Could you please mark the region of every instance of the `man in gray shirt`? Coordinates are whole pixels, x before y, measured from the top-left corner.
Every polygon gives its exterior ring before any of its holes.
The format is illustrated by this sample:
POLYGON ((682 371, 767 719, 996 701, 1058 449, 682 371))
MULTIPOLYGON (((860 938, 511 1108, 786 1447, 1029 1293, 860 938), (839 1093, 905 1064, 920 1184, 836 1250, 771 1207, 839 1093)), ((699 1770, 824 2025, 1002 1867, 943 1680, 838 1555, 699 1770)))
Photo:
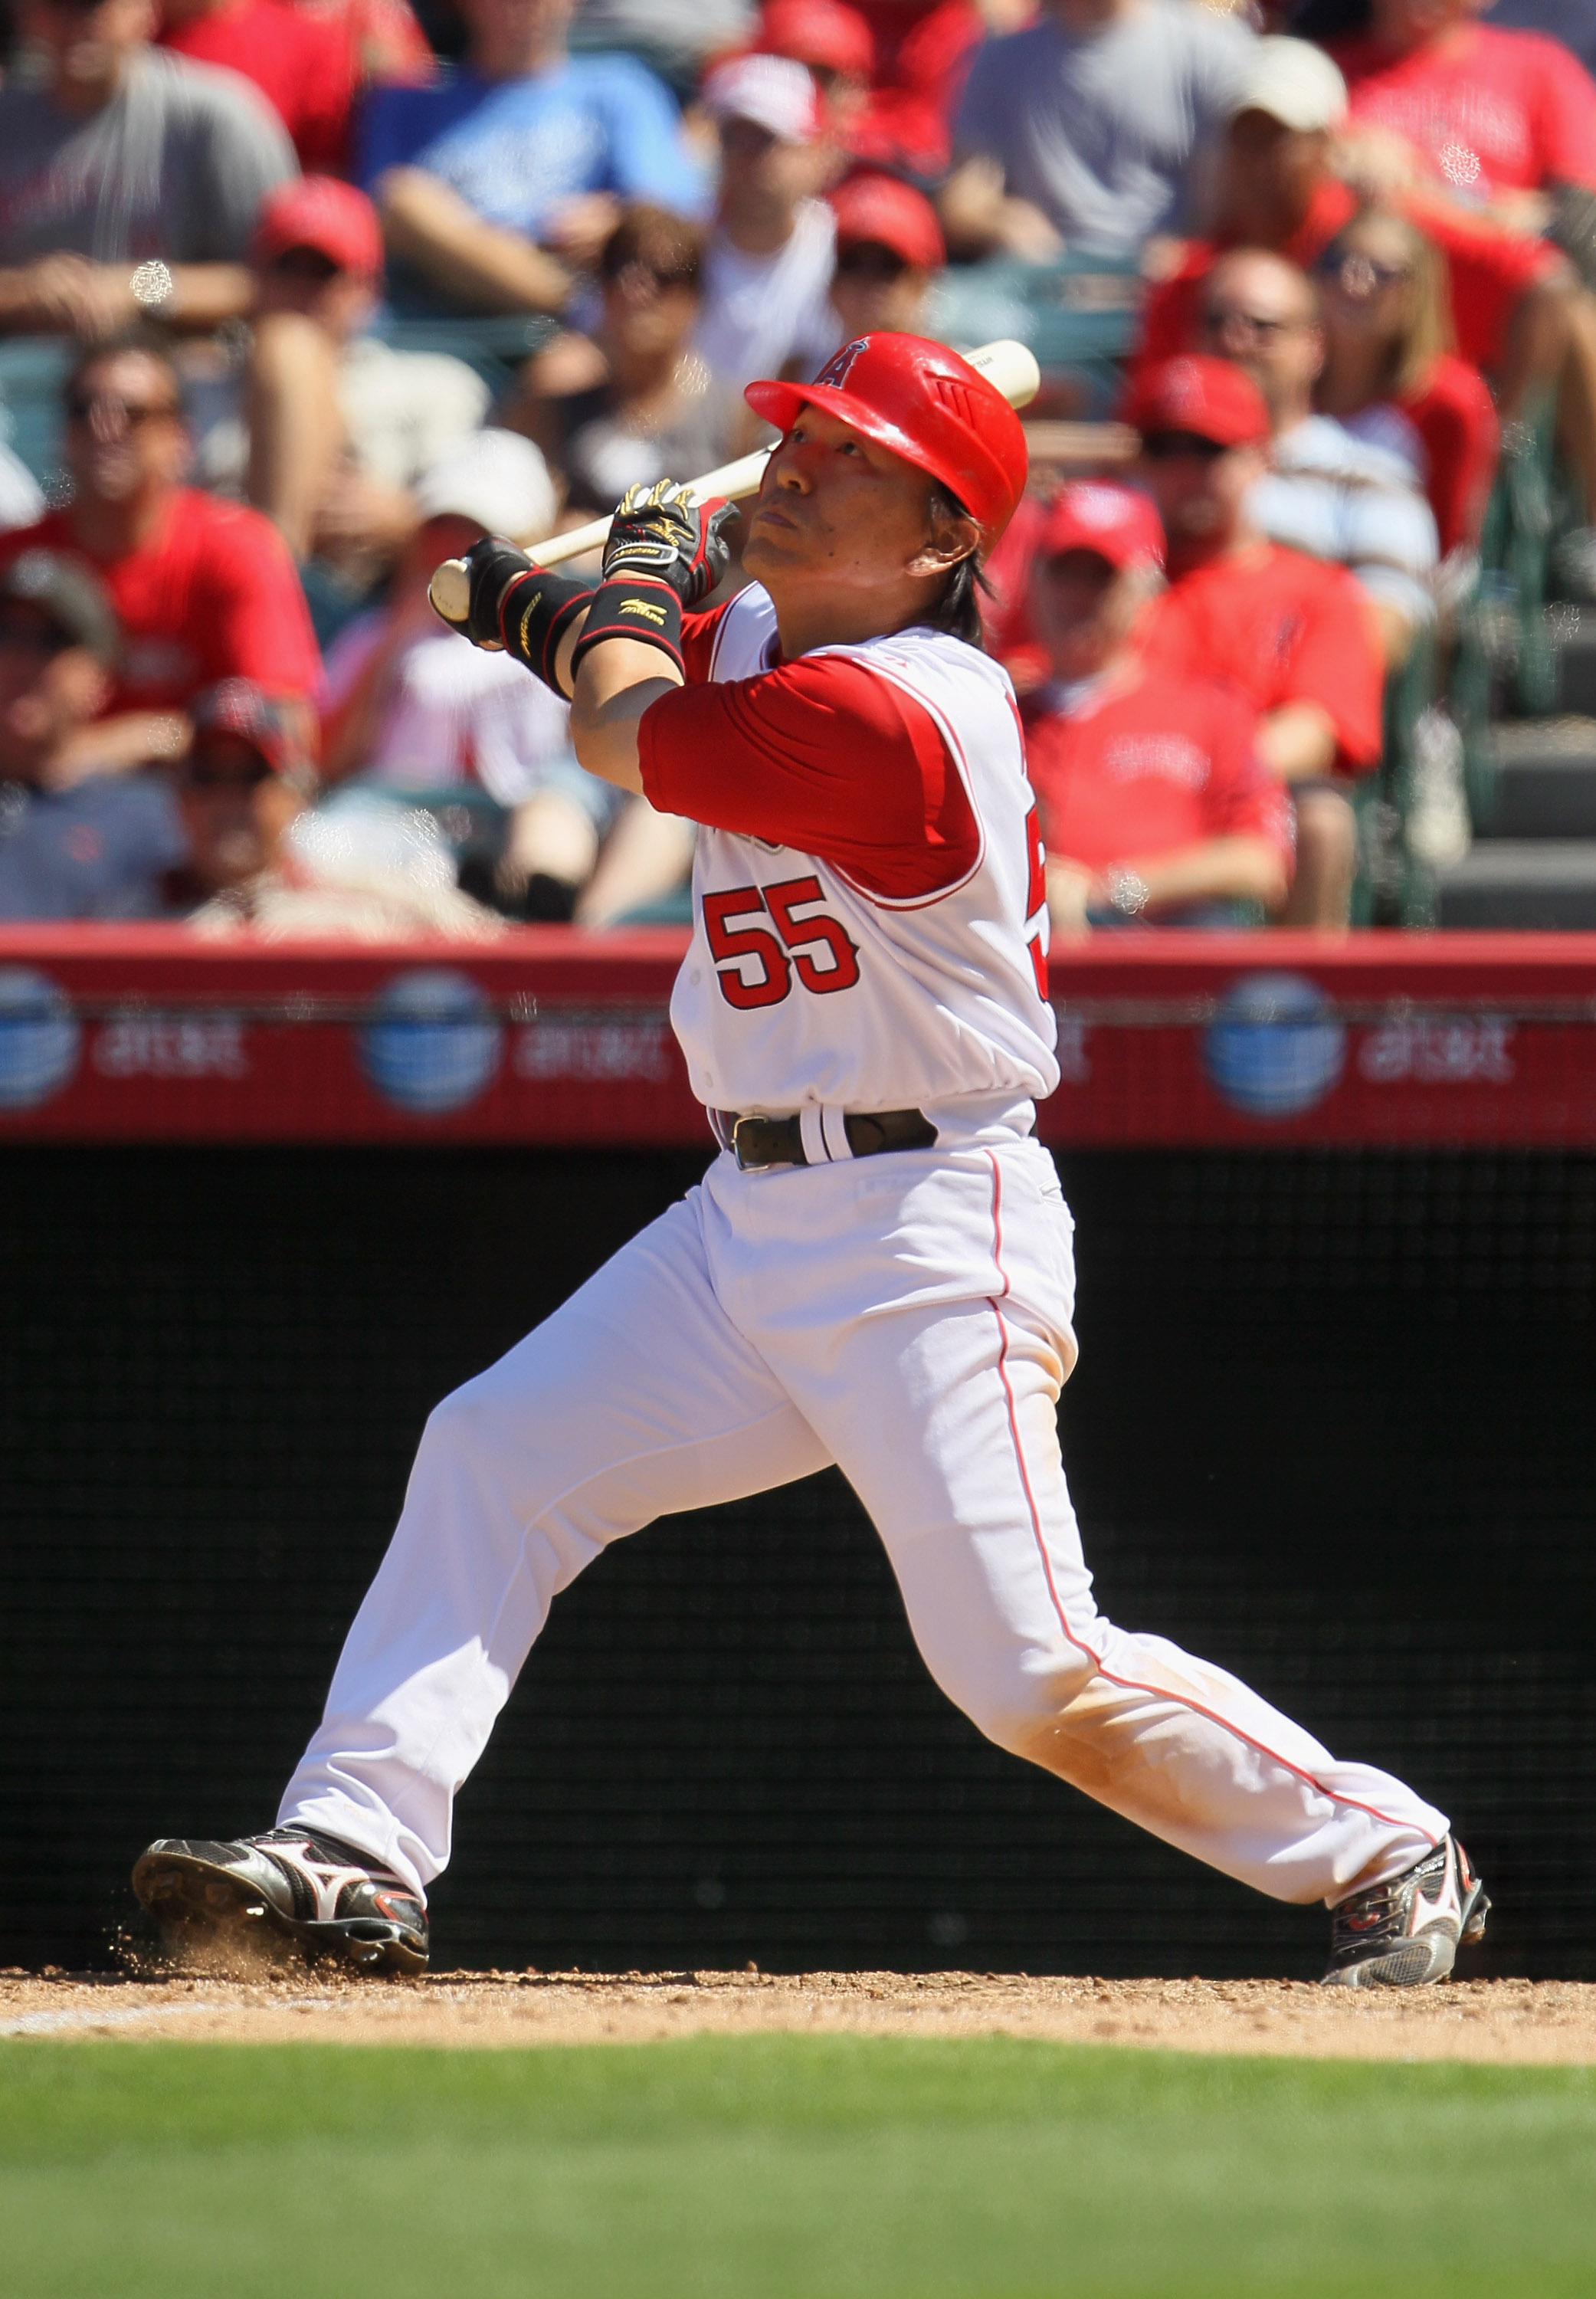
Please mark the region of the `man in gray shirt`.
POLYGON ((19 65, 0 89, 0 333, 107 335, 145 315, 202 329, 247 312, 252 290, 245 257, 259 204, 268 188, 299 172, 285 130, 255 88, 238 77, 149 46, 154 19, 150 0, 27 0, 21 17, 27 42, 19 65))
POLYGON ((1253 39, 1244 23, 1193 0, 1048 0, 1039 21, 1026 30, 987 42, 976 54, 955 128, 955 167, 943 193, 943 219, 951 243, 959 254, 1006 253, 1040 261, 1069 246, 1106 254, 1132 254, 1152 233, 1181 230, 1187 222, 1194 168, 1208 143, 1224 130, 1253 39))

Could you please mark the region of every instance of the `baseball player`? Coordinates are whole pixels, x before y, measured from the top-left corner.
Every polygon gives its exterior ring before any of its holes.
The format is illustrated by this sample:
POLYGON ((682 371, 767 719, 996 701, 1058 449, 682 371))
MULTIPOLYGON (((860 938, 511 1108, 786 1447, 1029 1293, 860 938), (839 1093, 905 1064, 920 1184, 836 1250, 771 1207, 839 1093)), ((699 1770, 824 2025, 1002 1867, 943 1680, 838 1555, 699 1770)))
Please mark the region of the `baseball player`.
POLYGON ((1056 1084, 1043 857, 1010 683, 980 648, 975 570, 1014 510, 1027 477, 1024 432, 1005 399, 955 353, 911 335, 875 334, 846 344, 811 385, 756 382, 747 400, 781 432, 747 527, 748 587, 713 613, 694 612, 724 568, 726 506, 699 508, 668 482, 621 504, 595 588, 487 541, 472 552, 467 636, 509 651, 573 701, 572 737, 590 770, 699 824, 692 934, 671 1008, 692 1083, 722 1147, 707 1176, 502 1359, 441 1403, 426 1423, 395 1536, 342 1650, 323 1719, 285 1794, 276 1828, 236 1842, 161 1839, 138 1860, 134 1886, 163 1930, 251 1926, 370 1970, 419 1971, 429 1952, 425 1891, 450 1858, 451 1810, 557 1596, 602 1548, 658 1516, 755 1493, 839 1463, 889 1551, 918 1646, 938 1682, 988 1736, 1178 1847, 1278 1898, 1332 1907, 1331 1982, 1404 1986, 1443 1978, 1489 1905, 1444 1816, 1394 1777, 1339 1759, 1230 1675, 1097 1613, 1060 1457, 1055 1404, 1075 1359, 1071 1224, 1033 1108, 1056 1084))

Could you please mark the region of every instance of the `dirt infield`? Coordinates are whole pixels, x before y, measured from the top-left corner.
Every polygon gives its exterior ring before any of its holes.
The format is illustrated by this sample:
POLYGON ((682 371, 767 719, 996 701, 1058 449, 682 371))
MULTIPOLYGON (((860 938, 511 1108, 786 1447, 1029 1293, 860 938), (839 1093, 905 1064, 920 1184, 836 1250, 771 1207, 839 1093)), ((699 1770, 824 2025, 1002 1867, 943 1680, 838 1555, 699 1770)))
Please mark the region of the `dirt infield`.
POLYGON ((653 1974, 442 1973, 409 1981, 358 1980, 324 1971, 244 1980, 193 1975, 162 1979, 0 1972, 0 2037, 323 2042, 491 2047, 652 2041, 701 2033, 805 2032, 951 2038, 1003 2033, 1036 2038, 1220 2053, 1533 2063, 1596 2063, 1596 1983, 1464 1982, 1365 1998, 1294 1982, 1133 1981, 973 1974, 817 1973, 793 1977, 710 1971, 653 1974))

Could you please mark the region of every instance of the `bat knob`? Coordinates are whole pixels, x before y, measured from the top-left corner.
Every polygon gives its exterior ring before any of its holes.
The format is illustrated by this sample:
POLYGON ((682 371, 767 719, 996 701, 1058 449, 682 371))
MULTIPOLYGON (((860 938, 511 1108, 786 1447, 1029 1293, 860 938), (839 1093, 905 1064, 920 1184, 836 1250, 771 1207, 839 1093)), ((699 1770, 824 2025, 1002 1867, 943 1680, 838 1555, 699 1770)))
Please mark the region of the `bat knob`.
POLYGON ((470 575, 465 561, 459 558, 443 560, 434 571, 429 585, 429 601, 442 618, 458 627, 467 620, 470 604, 470 575))

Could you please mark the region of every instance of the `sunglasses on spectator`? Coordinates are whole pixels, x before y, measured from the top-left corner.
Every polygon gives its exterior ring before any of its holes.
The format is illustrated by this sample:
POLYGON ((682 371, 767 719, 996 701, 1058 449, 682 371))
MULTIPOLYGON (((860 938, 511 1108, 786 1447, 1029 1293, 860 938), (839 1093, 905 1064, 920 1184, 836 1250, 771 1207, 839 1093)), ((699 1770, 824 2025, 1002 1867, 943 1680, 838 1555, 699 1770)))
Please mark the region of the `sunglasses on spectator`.
POLYGON ((604 273, 605 284, 635 287, 648 285, 660 291, 683 287, 696 290, 700 283, 697 266, 653 262, 640 257, 635 257, 604 273))
POLYGON ((45 618, 29 616, 0 615, 0 650, 11 649, 33 654, 41 659, 51 659, 79 643, 74 635, 60 625, 45 618))
POLYGON ((1143 439, 1143 453, 1154 461, 1189 458, 1210 463, 1216 461, 1230 451, 1222 444, 1188 431, 1170 430, 1148 434, 1143 439))
POLYGON ((307 245, 286 248, 273 258, 270 268, 277 276, 310 284, 324 285, 340 275, 343 268, 322 250, 307 245))
POLYGON ((1319 276, 1338 287, 1351 300, 1360 301, 1412 278, 1410 266, 1384 264, 1358 250, 1337 254, 1327 254, 1316 268, 1319 276))
POLYGON ((73 392, 65 398, 65 412, 69 420, 79 424, 90 420, 97 410, 103 409, 133 430, 151 421, 177 419, 180 411, 177 402, 141 403, 128 401, 119 394, 103 392, 73 392))
POLYGON ((885 282, 897 279, 909 268, 905 260, 893 250, 879 243, 863 241, 841 246, 837 253, 835 269, 838 275, 885 282))
POLYGON ((1296 329, 1306 323, 1300 318, 1277 318, 1252 313, 1236 307, 1210 307, 1203 317, 1206 332, 1215 335, 1236 331, 1267 342, 1296 329))
POLYGON ((183 775, 187 787, 203 791, 252 791, 271 776, 274 771, 266 759, 255 757, 248 763, 208 759, 202 751, 191 757, 183 775))

